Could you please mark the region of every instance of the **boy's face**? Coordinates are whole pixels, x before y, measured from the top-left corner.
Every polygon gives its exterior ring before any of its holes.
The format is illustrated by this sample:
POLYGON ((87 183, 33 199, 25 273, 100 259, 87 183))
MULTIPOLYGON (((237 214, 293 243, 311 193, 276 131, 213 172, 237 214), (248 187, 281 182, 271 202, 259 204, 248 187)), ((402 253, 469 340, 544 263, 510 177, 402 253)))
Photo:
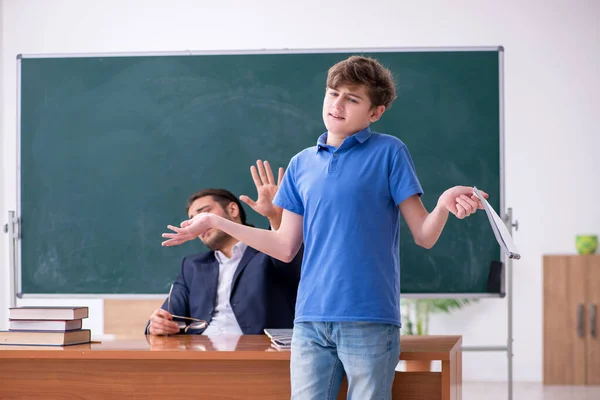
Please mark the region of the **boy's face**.
POLYGON ((365 128, 371 123, 377 121, 381 116, 385 110, 385 106, 372 107, 372 105, 365 86, 360 85, 355 87, 341 86, 336 89, 327 87, 323 105, 323 119, 328 132, 339 136, 348 137, 365 128))

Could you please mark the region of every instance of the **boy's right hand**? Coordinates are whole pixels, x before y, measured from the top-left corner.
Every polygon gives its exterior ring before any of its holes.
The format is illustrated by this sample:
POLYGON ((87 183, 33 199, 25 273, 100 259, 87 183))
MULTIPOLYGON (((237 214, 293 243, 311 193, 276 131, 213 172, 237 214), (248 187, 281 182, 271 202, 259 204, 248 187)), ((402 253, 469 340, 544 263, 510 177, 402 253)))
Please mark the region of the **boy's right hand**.
POLYGON ((213 227, 212 220, 214 218, 222 218, 211 213, 203 212, 193 217, 192 219, 186 220, 181 223, 181 227, 177 227, 172 225, 166 227, 176 233, 163 233, 161 237, 169 239, 162 242, 162 246, 172 246, 179 245, 188 241, 192 240, 208 231, 209 229, 213 227))
POLYGON ((150 318, 150 325, 148 331, 151 335, 163 335, 176 334, 180 332, 177 322, 172 321, 172 315, 164 309, 160 308, 153 312, 150 318))
POLYGON ((279 224, 283 210, 279 207, 273 204, 274 199, 283 178, 284 170, 281 166, 278 170, 278 178, 276 182, 271 166, 269 162, 258 160, 256 166, 251 166, 251 175, 257 190, 257 200, 255 201, 245 195, 240 196, 240 200, 245 203, 258 213, 270 220, 278 220, 279 224))

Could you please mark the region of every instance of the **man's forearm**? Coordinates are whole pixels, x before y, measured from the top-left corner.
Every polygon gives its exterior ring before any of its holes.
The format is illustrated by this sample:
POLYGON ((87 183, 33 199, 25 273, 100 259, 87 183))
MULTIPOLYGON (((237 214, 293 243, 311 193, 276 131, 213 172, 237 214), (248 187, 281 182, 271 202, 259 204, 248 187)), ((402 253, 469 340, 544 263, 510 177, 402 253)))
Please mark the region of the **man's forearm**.
POLYGON ((439 238, 444 227, 448 219, 449 213, 444 207, 438 205, 425 219, 422 226, 421 234, 417 242, 418 245, 428 249, 434 246, 439 238))
MULTIPOLYGON (((279 260, 287 263, 291 261, 297 253, 299 246, 295 246, 293 239, 287 237, 282 233, 275 230, 266 230, 247 226, 233 222, 224 218, 214 218, 213 227, 224 232, 255 249, 279 260)), ((277 227, 273 229, 279 229, 279 225, 277 227)))

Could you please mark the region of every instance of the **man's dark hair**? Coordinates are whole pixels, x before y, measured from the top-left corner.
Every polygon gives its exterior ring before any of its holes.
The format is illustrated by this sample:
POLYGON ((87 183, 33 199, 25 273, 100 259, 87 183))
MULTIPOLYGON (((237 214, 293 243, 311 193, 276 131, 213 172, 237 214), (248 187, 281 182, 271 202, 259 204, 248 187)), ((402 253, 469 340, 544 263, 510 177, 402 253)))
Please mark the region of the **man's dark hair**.
POLYGON ((211 196, 213 200, 220 204, 223 209, 226 210, 226 207, 232 202, 238 205, 240 219, 242 224, 252 226, 246 222, 246 214, 244 209, 240 201, 230 192, 224 189, 216 189, 210 188, 208 189, 204 189, 190 196, 188 200, 186 209, 186 213, 189 213, 189 209, 193 202, 200 198, 211 196))

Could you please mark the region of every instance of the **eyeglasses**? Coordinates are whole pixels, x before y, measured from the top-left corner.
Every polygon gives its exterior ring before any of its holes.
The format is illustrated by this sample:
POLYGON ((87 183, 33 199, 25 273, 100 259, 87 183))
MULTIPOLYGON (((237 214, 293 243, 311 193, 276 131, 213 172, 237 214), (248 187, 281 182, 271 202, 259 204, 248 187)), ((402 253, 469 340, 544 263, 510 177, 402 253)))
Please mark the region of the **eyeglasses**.
POLYGON ((175 321, 178 325, 180 329, 184 329, 184 333, 187 333, 188 330, 198 330, 206 328, 208 324, 206 321, 194 318, 182 316, 175 315, 171 314, 170 306, 171 300, 171 295, 174 284, 172 284, 170 288, 167 303, 168 308, 167 310, 175 320, 175 318, 192 321, 191 322, 181 321, 175 321))

